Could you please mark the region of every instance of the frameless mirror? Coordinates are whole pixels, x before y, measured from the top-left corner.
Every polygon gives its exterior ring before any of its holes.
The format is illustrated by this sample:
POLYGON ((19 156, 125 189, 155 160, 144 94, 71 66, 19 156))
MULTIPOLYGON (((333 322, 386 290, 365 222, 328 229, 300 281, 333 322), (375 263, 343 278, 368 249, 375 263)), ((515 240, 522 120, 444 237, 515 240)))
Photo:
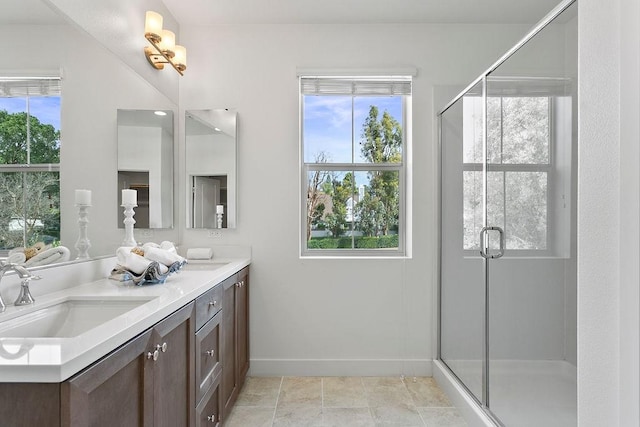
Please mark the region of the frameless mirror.
POLYGON ((187 228, 236 228, 236 210, 237 190, 236 186, 237 112, 227 109, 213 109, 211 110, 188 110, 185 114, 185 131, 187 194, 187 228))
POLYGON ((127 189, 137 190, 137 206, 134 217, 136 228, 164 229, 173 227, 173 138, 173 113, 169 110, 117 110, 118 139, 118 154, 117 158, 118 170, 118 227, 123 228, 124 213, 122 207, 122 190, 127 189))

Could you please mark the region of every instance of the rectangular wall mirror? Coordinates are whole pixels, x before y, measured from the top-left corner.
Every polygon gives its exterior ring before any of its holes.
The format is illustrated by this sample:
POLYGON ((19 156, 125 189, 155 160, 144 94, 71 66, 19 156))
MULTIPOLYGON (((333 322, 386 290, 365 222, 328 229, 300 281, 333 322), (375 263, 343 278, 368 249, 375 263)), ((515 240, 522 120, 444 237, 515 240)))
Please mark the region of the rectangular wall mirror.
POLYGON ((174 123, 173 112, 169 110, 117 110, 118 136, 118 227, 124 228, 124 217, 121 196, 123 188, 137 190, 137 208, 135 208, 135 228, 165 229, 173 227, 173 171, 174 123))
POLYGON ((237 198, 236 185, 237 157, 237 112, 227 109, 214 109, 210 110, 186 110, 185 124, 187 191, 187 227, 211 229, 216 228, 236 228, 236 202, 237 198))

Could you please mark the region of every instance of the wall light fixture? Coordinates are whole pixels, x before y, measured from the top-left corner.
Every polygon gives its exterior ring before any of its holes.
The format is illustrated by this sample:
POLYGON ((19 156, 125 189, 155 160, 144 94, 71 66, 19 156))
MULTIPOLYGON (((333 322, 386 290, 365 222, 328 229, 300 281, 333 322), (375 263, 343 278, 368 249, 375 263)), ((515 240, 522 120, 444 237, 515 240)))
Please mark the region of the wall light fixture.
POLYGON ((164 64, 170 64, 180 75, 184 75, 186 68, 186 49, 182 46, 175 44, 175 34, 168 30, 162 29, 163 21, 163 17, 159 13, 147 10, 145 18, 145 37, 151 45, 144 48, 145 55, 150 64, 155 68, 160 70, 164 68, 164 64))

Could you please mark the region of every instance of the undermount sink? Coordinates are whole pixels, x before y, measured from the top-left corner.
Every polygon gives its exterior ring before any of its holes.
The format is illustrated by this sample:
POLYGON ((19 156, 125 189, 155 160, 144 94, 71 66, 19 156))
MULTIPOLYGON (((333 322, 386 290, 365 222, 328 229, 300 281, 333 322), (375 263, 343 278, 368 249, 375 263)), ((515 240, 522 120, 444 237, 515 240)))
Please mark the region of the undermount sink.
POLYGON ((0 338, 68 338, 77 336, 103 324, 140 306, 150 301, 153 298, 102 299, 73 297, 66 300, 19 316, 0 323, 0 338))
POLYGON ((189 270, 200 270, 211 271, 222 267, 230 263, 227 262, 195 262, 191 261, 186 264, 182 269, 189 270))

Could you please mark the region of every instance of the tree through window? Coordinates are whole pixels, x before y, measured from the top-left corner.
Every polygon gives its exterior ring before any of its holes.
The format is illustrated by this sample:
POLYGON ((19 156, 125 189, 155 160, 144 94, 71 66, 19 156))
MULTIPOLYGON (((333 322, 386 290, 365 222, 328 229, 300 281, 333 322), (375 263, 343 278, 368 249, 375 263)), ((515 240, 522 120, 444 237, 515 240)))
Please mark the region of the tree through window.
MULTIPOLYGON (((501 227, 505 232, 505 248, 513 250, 549 250, 548 186, 552 169, 551 154, 551 113, 550 96, 513 96, 509 97, 487 97, 487 224, 501 227)), ((464 110, 463 179, 464 234, 464 249, 477 251, 480 247, 480 232, 483 226, 482 118, 482 97, 464 97, 464 110)))
POLYGON ((16 247, 28 247, 39 241, 48 244, 58 244, 60 236, 59 181, 60 140, 60 78, 0 78, 0 249, 7 250, 16 247))
POLYGON ((303 76, 301 83, 303 197, 305 201, 303 220, 303 254, 351 253, 404 254, 404 224, 406 128, 406 103, 411 93, 411 79, 308 78, 303 76))

